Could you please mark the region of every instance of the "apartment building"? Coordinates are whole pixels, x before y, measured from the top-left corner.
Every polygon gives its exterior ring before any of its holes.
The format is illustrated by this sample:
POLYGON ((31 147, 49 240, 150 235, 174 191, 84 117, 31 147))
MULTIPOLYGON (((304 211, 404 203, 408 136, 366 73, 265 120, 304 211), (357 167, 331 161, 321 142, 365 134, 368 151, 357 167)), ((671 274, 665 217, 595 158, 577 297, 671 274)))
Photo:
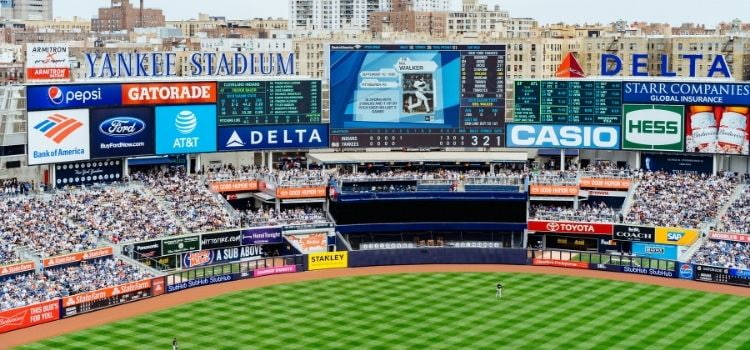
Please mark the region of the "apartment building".
POLYGON ((49 21, 53 19, 53 4, 52 0, 0 0, 0 17, 5 17, 3 18, 25 21, 49 21))
POLYGON ((161 9, 144 8, 144 0, 140 0, 140 7, 136 8, 131 4, 129 0, 112 0, 109 8, 98 8, 98 18, 92 19, 92 31, 99 32, 130 31, 137 27, 161 27, 165 26, 165 17, 161 9))
POLYGON ((383 11, 389 8, 390 0, 290 0, 289 5, 289 10, 288 29, 293 30, 316 31, 322 31, 357 30, 363 31, 367 29, 369 14, 373 12, 383 11))

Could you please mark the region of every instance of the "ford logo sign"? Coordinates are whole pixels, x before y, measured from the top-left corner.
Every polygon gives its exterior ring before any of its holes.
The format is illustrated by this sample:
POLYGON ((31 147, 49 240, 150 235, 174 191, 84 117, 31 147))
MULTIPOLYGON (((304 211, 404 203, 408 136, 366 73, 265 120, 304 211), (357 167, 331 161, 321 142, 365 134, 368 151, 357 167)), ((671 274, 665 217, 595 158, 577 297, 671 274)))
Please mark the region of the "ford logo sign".
POLYGON ((99 126, 100 132, 106 135, 114 137, 128 137, 136 135, 145 130, 146 126, 145 122, 138 118, 122 116, 123 117, 116 117, 110 118, 102 122, 99 126))

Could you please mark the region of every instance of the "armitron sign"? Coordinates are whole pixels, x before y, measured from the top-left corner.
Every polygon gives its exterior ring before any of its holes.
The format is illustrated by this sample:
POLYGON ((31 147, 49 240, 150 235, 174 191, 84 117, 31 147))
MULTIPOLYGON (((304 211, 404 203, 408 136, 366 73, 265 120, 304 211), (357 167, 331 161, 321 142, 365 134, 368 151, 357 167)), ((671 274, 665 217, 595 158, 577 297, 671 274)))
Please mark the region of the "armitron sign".
POLYGON ((546 233, 564 233, 571 234, 594 235, 606 235, 611 236, 613 231, 613 224, 577 222, 555 221, 528 221, 528 230, 531 231, 546 233))

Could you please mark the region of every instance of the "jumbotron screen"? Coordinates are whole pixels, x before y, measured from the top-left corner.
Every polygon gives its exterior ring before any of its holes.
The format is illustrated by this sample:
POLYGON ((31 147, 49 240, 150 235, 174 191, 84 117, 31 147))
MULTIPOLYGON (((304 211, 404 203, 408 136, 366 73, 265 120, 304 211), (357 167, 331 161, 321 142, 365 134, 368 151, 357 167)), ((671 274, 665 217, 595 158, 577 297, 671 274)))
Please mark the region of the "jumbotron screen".
POLYGON ((491 147, 504 147, 505 105, 505 45, 331 45, 330 60, 330 91, 331 147, 336 148, 362 148, 371 147, 394 148, 491 147))

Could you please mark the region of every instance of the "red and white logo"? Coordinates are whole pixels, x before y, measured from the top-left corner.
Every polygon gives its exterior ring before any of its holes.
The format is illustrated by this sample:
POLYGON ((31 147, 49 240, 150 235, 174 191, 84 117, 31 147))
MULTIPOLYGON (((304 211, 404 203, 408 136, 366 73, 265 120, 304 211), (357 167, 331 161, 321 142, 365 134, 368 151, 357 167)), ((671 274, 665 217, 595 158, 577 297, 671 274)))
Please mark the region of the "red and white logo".
POLYGON ((540 232, 563 233, 597 235, 612 235, 613 231, 613 225, 605 223, 566 222, 552 221, 528 221, 528 231, 540 232))
POLYGON ((25 320, 28 309, 20 311, 16 314, 10 316, 4 317, 0 317, 0 329, 11 326, 21 326, 25 320))
POLYGON ((58 105, 62 103, 64 99, 64 95, 62 89, 56 86, 51 86, 48 90, 48 96, 50 100, 53 104, 58 105))

